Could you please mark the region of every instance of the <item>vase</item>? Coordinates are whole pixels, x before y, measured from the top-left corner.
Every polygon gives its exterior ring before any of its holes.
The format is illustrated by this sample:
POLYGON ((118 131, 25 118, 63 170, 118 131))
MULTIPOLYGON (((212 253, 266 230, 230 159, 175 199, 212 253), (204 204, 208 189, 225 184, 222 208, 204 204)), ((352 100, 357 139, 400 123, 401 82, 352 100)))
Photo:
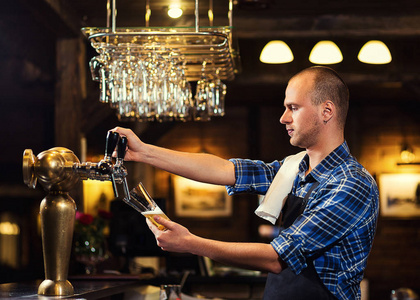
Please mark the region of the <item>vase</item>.
POLYGON ((84 266, 85 274, 92 275, 97 273, 97 266, 104 261, 109 257, 109 253, 107 249, 106 241, 104 236, 91 236, 76 240, 75 245, 75 259, 84 266))

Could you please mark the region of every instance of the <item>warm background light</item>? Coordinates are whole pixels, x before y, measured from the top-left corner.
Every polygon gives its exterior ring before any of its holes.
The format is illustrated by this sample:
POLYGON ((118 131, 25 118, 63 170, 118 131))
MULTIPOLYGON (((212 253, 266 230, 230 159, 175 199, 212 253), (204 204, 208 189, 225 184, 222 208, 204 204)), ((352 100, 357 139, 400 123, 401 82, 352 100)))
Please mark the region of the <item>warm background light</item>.
POLYGON ((8 222, 1 222, 0 225, 0 235, 19 235, 20 233, 20 229, 18 225, 14 223, 8 222))
POLYGON ((111 181, 86 180, 83 180, 83 192, 84 212, 89 214, 96 215, 99 208, 100 209, 108 211, 110 210, 110 203, 115 197, 113 190, 111 181))
POLYGON ((416 157, 414 153, 414 151, 407 143, 403 143, 400 156, 403 163, 413 163, 416 157))
POLYGON ((18 219, 15 215, 7 211, 0 213, 0 265, 7 270, 9 268, 17 269, 19 266, 21 252, 19 251, 21 236, 21 229, 18 223, 18 219))
POLYGON ((325 40, 317 43, 312 50, 309 57, 310 62, 317 64, 333 64, 340 63, 343 59, 342 53, 339 48, 334 42, 325 40))
POLYGON ((415 154, 413 152, 406 150, 405 150, 401 152, 401 158, 404 163, 410 163, 414 161, 415 159, 415 154))
POLYGON ((182 16, 183 12, 183 11, 180 6, 176 5, 171 5, 170 7, 169 5, 168 13, 169 17, 174 18, 178 18, 182 16))
POLYGON ((277 40, 276 40, 268 42, 265 47, 263 49, 260 56, 260 61, 264 63, 271 64, 275 64, 288 63, 292 61, 293 61, 294 57, 292 52, 288 45, 285 42, 277 40))
POLYGON ((376 40, 371 40, 364 45, 361 49, 358 55, 359 61, 369 64, 386 64, 392 62, 392 57, 390 52, 388 48, 382 41, 376 40))

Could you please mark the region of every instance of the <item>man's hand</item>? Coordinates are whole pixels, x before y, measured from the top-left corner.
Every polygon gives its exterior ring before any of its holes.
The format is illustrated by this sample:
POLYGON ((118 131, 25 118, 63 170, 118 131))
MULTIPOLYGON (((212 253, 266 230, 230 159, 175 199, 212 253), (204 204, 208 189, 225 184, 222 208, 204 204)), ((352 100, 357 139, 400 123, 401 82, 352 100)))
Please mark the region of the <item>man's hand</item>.
MULTIPOLYGON (((126 153, 124 159, 126 161, 140 161, 142 157, 141 152, 141 151, 144 146, 144 144, 138 137, 131 129, 121 128, 122 127, 117 127, 111 130, 117 132, 122 136, 128 137, 127 138, 127 146, 126 153)), ((117 154, 115 150, 112 156, 116 157, 117 154)))
POLYGON ((158 245, 161 249, 165 251, 178 252, 183 252, 181 253, 189 252, 189 241, 193 236, 188 229, 179 224, 169 220, 167 220, 158 216, 155 216, 154 219, 156 222, 166 227, 168 229, 164 231, 159 230, 152 222, 146 219, 148 226, 155 236, 158 245))

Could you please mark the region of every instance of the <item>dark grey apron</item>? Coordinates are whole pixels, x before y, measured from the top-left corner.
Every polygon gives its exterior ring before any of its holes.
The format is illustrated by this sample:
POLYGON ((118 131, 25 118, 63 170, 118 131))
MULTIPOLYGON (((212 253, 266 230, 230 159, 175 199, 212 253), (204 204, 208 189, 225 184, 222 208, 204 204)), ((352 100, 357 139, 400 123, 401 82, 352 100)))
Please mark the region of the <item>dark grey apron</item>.
MULTIPOLYGON (((296 275, 291 269, 287 267, 279 274, 269 273, 267 279, 263 299, 266 300, 322 300, 320 299, 336 300, 337 298, 333 296, 331 292, 327 289, 319 277, 316 271, 312 260, 307 261, 307 266, 300 274, 296 275)), ((299 197, 289 194, 282 212, 283 216, 283 227, 286 228, 290 227, 298 216, 302 214, 312 191, 319 185, 315 182, 305 196, 304 198, 299 197)))

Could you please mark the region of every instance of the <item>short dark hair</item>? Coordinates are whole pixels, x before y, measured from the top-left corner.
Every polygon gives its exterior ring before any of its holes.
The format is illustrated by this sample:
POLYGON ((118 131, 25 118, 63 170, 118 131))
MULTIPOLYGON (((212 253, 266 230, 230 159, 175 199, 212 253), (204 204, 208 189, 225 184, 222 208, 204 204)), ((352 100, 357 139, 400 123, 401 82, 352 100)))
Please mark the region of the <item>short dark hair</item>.
POLYGON ((314 80, 313 89, 311 92, 311 97, 313 105, 318 105, 322 103, 326 100, 330 100, 338 107, 337 111, 338 123, 344 128, 347 116, 349 104, 349 91, 347 86, 343 80, 338 74, 338 73, 331 68, 323 66, 313 66, 300 72, 295 76, 310 73, 314 75, 314 80))

